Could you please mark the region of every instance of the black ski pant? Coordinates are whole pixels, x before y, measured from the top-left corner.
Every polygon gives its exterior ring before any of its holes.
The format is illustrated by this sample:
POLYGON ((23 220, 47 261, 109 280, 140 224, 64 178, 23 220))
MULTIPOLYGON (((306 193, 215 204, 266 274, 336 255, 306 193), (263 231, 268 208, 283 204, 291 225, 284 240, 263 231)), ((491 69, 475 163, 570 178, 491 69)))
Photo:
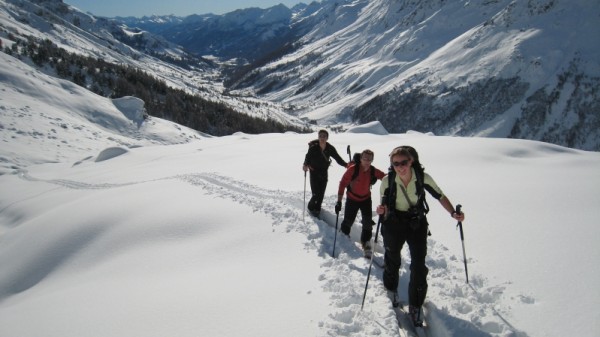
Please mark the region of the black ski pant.
POLYGON ((327 172, 323 173, 322 172, 310 171, 310 184, 312 196, 308 203, 307 207, 309 211, 320 212, 326 189, 328 180, 327 172))
POLYGON ((360 210, 362 218, 362 223, 361 242, 366 242, 372 239, 372 234, 373 223, 372 216, 372 201, 370 197, 363 201, 356 201, 347 197, 346 200, 344 212, 344 218, 341 224, 341 230, 345 235, 350 235, 351 229, 359 210, 360 210))
POLYGON ((383 280, 385 288, 392 291, 397 291, 399 280, 399 271, 401 264, 401 251, 405 241, 408 245, 411 259, 410 270, 410 278, 408 288, 408 295, 409 305, 420 307, 423 305, 426 295, 428 286, 427 281, 428 269, 425 264, 425 260, 427 252, 427 248, 428 226, 427 219, 423 216, 418 227, 414 229, 409 226, 407 220, 400 214, 398 223, 392 224, 384 224, 382 227, 382 234, 385 248, 383 280))

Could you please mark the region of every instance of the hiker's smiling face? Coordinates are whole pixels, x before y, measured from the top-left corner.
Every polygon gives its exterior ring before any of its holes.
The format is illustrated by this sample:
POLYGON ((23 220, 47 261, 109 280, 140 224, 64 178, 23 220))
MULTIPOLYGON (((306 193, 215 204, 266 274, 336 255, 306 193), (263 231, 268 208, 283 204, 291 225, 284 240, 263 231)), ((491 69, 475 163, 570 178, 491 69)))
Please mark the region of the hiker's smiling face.
POLYGON ((364 170, 365 169, 370 167, 373 160, 373 155, 372 155, 364 153, 361 156, 361 166, 364 170))
POLYGON ((326 133, 322 132, 321 131, 318 135, 318 139, 321 144, 322 144, 326 143, 328 139, 328 135, 326 133))
POLYGON ((393 166, 395 171, 398 175, 405 176, 410 170, 410 168, 412 164, 412 158, 409 157, 401 154, 397 154, 397 155, 392 156, 391 160, 392 166, 393 166))

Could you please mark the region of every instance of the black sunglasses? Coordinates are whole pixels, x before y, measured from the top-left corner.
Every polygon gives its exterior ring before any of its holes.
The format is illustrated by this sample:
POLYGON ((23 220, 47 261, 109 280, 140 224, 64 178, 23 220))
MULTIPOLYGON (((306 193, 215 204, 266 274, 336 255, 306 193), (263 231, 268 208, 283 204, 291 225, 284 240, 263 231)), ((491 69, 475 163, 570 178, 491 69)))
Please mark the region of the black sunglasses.
POLYGON ((392 163, 394 167, 400 167, 398 166, 402 167, 408 165, 408 164, 410 160, 408 159, 404 159, 406 160, 403 160, 399 162, 394 161, 393 163, 392 163))

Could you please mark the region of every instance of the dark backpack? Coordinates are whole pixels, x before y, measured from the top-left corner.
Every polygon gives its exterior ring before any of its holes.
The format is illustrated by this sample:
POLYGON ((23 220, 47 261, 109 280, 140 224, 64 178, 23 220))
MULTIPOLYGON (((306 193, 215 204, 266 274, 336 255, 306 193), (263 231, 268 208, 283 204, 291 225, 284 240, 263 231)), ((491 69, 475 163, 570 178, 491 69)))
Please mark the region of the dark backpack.
MULTIPOLYGON (((308 143, 309 150, 310 149, 314 147, 319 146, 319 140, 317 139, 313 140, 308 143)), ((325 160, 326 160, 330 165, 332 161, 330 157, 326 156, 324 152, 323 151, 319 151, 325 160)))

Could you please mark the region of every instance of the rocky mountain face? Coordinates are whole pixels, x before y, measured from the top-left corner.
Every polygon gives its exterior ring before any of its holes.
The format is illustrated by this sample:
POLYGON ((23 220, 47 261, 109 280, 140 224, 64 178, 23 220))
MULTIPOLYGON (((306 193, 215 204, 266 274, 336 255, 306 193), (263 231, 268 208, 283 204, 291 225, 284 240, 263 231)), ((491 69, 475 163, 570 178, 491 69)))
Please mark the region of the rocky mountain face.
POLYGON ((600 31, 600 25, 594 23, 594 19, 599 17, 599 7, 589 2, 528 1, 509 3, 488 20, 445 45, 435 62, 405 78, 391 90, 376 95, 352 110, 352 120, 362 122, 379 120, 390 130, 400 131, 413 129, 451 135, 511 137, 539 140, 587 150, 600 151, 600 78, 598 74, 598 51, 592 42, 600 31), (450 61, 469 66, 454 73, 453 78, 441 76, 435 69, 441 70, 442 74, 454 69, 439 69, 438 65, 450 61), (498 60, 494 54, 504 48, 512 48, 498 60), (468 53, 480 49, 478 56, 470 60, 468 53), (484 48, 486 41, 494 41, 492 48, 484 48), (475 74, 477 78, 459 78, 475 74), (491 59, 497 62, 490 64, 485 59, 491 59))
MULTIPOLYGON (((309 123, 343 129, 353 124, 380 121, 389 132, 415 130, 443 135, 510 137, 539 140, 586 150, 600 150, 600 11, 597 0, 325 0, 289 9, 282 5, 266 9, 251 8, 220 15, 195 15, 184 18, 160 17, 103 19, 68 11, 60 18, 82 28, 86 50, 96 50, 90 43, 121 50, 117 58, 130 57, 136 59, 158 54, 181 59, 209 55, 228 65, 224 87, 225 98, 256 98, 270 103, 269 114, 276 110, 309 123), (117 39, 136 51, 127 50, 110 39, 117 39)), ((203 83, 222 80, 218 75, 204 76, 200 67, 187 76, 203 83)), ((36 0, 46 6, 65 6, 61 1, 36 0)), ((6 0, 18 7, 32 1, 6 0)), ((20 20, 40 20, 38 14, 20 20)))
POLYGON ((239 58, 249 60, 253 60, 280 48, 293 38, 293 31, 291 25, 292 11, 282 4, 265 10, 257 8, 242 9, 222 15, 207 14, 203 15, 193 15, 183 18, 175 25, 172 21, 166 21, 161 18, 150 19, 145 17, 137 22, 133 19, 123 21, 129 25, 146 29, 184 47, 188 50, 199 55, 212 55, 227 59, 239 58))
POLYGON ((47 39, 69 51, 79 49, 78 54, 99 58, 120 63, 135 64, 139 60, 150 56, 171 62, 176 61, 204 69, 212 67, 211 63, 185 51, 182 47, 173 43, 158 35, 147 32, 140 29, 127 27, 120 21, 108 18, 97 17, 79 11, 66 4, 61 0, 5 0, 1 5, 0 27, 4 36, 11 34, 17 37, 47 39))
MULTIPOLYGON (((255 64, 264 64, 290 52, 298 46, 301 39, 324 21, 330 20, 337 20, 334 9, 338 7, 340 0, 324 0, 320 2, 313 2, 308 5, 301 3, 290 9, 282 4, 265 9, 257 8, 245 8, 221 15, 209 14, 196 14, 185 17, 167 16, 157 16, 137 18, 133 17, 120 17, 114 18, 130 27, 136 27, 161 36, 199 55, 207 55, 214 56, 224 59, 237 59, 238 65, 255 64)), ((332 31, 320 33, 332 33, 332 31)))
POLYGON ((224 57, 267 58, 268 62, 256 63, 226 82, 231 93, 243 95, 255 95, 284 105, 291 114, 315 123, 341 126, 378 120, 391 132, 414 130, 447 135, 510 137, 540 140, 587 150, 600 150, 600 58, 598 39, 600 32, 600 7, 595 0, 530 0, 524 1, 490 0, 339 0, 314 3, 281 16, 282 20, 263 25, 259 15, 249 21, 228 18, 214 18, 185 27, 188 32, 202 31, 194 43, 195 33, 166 38, 190 47, 197 44, 194 50, 224 57), (226 36, 227 48, 211 48, 206 39, 211 33, 214 38, 226 36), (257 53, 263 42, 275 49, 287 44, 290 48, 276 54, 257 53))

